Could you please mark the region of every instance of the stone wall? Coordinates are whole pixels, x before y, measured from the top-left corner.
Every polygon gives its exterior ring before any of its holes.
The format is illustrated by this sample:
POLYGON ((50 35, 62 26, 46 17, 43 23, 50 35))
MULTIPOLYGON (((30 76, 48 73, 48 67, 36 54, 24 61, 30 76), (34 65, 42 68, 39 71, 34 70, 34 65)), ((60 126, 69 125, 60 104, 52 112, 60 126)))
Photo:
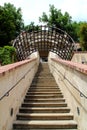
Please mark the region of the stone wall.
POLYGON ((74 53, 74 54, 72 58, 72 61, 75 62, 85 64, 87 64, 87 52, 78 52, 74 53))
POLYGON ((31 84, 32 80, 33 79, 36 72, 38 68, 39 62, 39 56, 36 52, 35 54, 31 55, 30 59, 29 59, 12 64, 7 65, 0 67, 0 130, 11 130, 12 128, 13 121, 15 120, 16 116, 16 115, 23 100, 27 90, 28 90, 31 84))
POLYGON ((75 63, 71 61, 66 61, 58 58, 57 55, 56 55, 51 52, 49 55, 49 58, 48 58, 50 70, 54 77, 56 81, 63 93, 65 98, 66 98, 66 102, 67 102, 69 107, 70 107, 72 112, 74 115, 74 117, 78 124, 78 130, 87 130, 87 65, 82 64, 78 63, 75 63))

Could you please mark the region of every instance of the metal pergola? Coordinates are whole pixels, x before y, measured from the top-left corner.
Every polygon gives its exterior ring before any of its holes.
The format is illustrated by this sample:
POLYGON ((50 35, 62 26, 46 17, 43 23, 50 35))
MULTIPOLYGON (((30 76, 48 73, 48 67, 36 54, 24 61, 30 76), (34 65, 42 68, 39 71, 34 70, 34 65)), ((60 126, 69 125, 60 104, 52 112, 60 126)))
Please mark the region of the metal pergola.
POLYGON ((21 32, 19 36, 14 40, 13 45, 16 49, 17 55, 18 60, 23 60, 27 58, 28 56, 34 52, 39 51, 41 57, 47 57, 47 56, 49 52, 50 51, 55 53, 61 58, 67 60, 71 60, 72 57, 74 52, 75 44, 72 38, 64 31, 60 29, 55 27, 45 26, 37 26, 37 29, 34 25, 31 30, 30 28, 28 31, 25 31, 21 32))

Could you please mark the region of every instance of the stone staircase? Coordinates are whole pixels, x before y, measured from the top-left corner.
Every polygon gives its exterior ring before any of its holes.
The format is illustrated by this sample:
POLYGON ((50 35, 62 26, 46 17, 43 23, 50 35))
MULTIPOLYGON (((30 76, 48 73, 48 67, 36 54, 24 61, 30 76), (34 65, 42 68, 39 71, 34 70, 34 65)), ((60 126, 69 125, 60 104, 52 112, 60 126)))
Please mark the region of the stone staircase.
POLYGON ((73 115, 70 111, 70 108, 68 107, 63 95, 60 89, 57 85, 54 79, 49 70, 47 63, 40 63, 40 65, 37 73, 34 79, 30 88, 29 89, 19 110, 19 113, 17 114, 17 118, 15 122, 13 124, 13 130, 46 130, 44 129, 51 130, 59 130, 63 129, 68 130, 77 130, 77 124, 73 119, 73 115))

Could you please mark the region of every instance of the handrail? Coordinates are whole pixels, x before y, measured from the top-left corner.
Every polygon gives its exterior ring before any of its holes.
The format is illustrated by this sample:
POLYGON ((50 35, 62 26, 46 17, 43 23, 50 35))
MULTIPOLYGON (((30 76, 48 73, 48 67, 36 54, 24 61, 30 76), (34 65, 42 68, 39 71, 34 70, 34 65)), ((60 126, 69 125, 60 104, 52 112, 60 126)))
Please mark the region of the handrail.
POLYGON ((33 69, 31 68, 35 68, 33 67, 37 64, 36 63, 23 75, 21 79, 18 80, 16 84, 12 86, 12 88, 7 91, 4 95, 0 97, 0 102, 5 96, 9 96, 9 92, 13 90, 16 86, 16 85, 20 83, 21 80, 25 78, 25 76, 33 69))
POLYGON ((79 92, 81 97, 83 97, 87 99, 87 96, 85 94, 75 87, 76 86, 72 84, 61 72, 51 63, 51 64, 57 71, 58 72, 63 76, 63 78, 67 80, 75 89, 79 92))

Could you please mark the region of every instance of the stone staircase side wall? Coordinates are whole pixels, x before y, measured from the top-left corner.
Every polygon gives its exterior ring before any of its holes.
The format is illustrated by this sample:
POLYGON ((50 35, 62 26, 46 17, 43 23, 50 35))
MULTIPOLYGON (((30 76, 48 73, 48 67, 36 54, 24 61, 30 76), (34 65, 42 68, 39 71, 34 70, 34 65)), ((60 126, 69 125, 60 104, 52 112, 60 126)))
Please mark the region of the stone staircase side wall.
POLYGON ((22 61, 12 64, 0 67, 0 130, 10 130, 12 128, 13 120, 15 120, 16 116, 16 115, 18 112, 20 106, 23 101, 24 98, 26 93, 29 88, 29 86, 30 86, 35 74, 37 71, 39 63, 39 55, 37 54, 34 55, 30 57, 32 58, 22 61), (6 92, 8 91, 11 90, 10 92, 6 94, 6 92), (4 96, 5 94, 8 96, 4 96))
POLYGON ((87 52, 78 52, 74 53, 74 54, 72 58, 72 61, 75 62, 85 64, 87 65, 87 52))
POLYGON ((61 89, 64 95, 67 100, 68 104, 71 109, 71 110, 74 114, 75 120, 78 122, 79 130, 86 130, 87 128, 87 122, 86 124, 87 120, 87 65, 84 65, 79 63, 75 63, 71 61, 67 61, 59 59, 54 53, 50 52, 48 60, 48 62, 50 70, 54 77, 57 83, 61 89), (83 94, 86 96, 85 98, 83 95, 83 94))

